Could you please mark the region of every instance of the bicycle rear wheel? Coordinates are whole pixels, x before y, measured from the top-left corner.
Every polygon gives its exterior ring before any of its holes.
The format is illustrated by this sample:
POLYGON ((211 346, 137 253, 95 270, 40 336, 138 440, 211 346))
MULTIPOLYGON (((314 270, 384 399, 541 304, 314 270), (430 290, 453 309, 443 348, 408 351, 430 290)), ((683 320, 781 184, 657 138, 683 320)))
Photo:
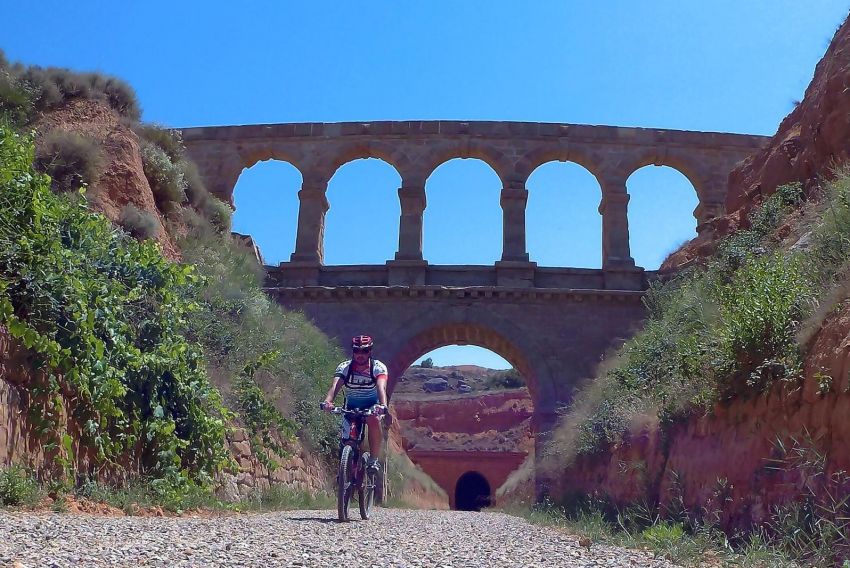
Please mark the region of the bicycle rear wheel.
POLYGON ((338 519, 341 523, 349 520, 348 510, 351 496, 354 488, 352 447, 346 444, 341 450, 338 470, 337 489, 338 519))
POLYGON ((372 504, 374 499, 375 483, 375 475, 367 467, 369 457, 369 453, 364 453, 362 459, 362 466, 365 473, 363 482, 358 489, 359 512, 363 520, 368 520, 372 504))

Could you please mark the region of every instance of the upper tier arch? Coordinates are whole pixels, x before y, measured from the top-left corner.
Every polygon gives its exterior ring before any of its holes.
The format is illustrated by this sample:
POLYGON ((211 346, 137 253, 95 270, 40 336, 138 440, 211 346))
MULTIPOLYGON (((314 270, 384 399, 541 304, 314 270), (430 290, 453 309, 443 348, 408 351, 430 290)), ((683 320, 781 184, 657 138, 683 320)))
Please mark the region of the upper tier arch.
POLYGON ((603 196, 600 211, 603 217, 603 267, 626 267, 634 265, 629 253, 626 179, 636 170, 648 163, 671 166, 690 178, 700 200, 695 214, 700 231, 707 221, 723 212, 728 173, 739 162, 765 145, 769 137, 724 133, 550 123, 471 121, 403 121, 393 122, 303 123, 185 128, 181 132, 187 150, 212 193, 231 203, 234 186, 242 170, 261 159, 283 159, 298 167, 303 176, 296 248, 291 260, 319 264, 323 262, 322 236, 328 203, 325 195, 328 181, 339 166, 356 158, 377 157, 391 164, 401 175, 399 248, 395 259, 402 261, 422 261, 422 213, 426 205, 424 186, 428 177, 438 165, 454 157, 480 158, 492 166, 502 182, 503 234, 503 261, 528 262, 525 240, 526 181, 537 166, 550 160, 572 161, 586 167, 599 181, 603 196))

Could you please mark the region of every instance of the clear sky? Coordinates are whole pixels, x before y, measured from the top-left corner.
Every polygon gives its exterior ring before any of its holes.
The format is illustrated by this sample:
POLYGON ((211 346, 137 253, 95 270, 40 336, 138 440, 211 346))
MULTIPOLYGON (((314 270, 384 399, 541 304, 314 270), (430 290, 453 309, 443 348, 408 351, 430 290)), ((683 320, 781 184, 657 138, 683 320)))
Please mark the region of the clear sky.
MULTIPOLYGON (((107 72, 128 80, 137 90, 146 120, 172 127, 310 121, 442 119, 539 121, 770 134, 802 95, 837 26, 847 14, 848 3, 831 0, 775 0, 517 1, 249 2, 141 2, 0 0, 4 23, 0 46, 11 60, 107 72)), ((432 263, 490 264, 501 255, 500 185, 494 172, 477 160, 453 160, 439 167, 428 180, 423 254, 432 263)), ((528 247, 532 260, 547 266, 600 267, 601 253, 600 187, 590 174, 573 163, 550 163, 537 170, 529 181, 528 247)), ((398 173, 380 160, 360 160, 344 165, 331 180, 325 246, 327 264, 383 263, 395 254, 398 236, 398 173)), ((628 179, 632 254, 639 265, 655 269, 667 253, 695 234, 692 212, 698 202, 690 183, 670 168, 648 166, 628 179)), ((287 163, 265 162, 245 171, 237 183, 234 230, 255 235, 269 264, 287 260, 293 249, 300 175, 287 163)), ((504 362, 468 348, 447 348, 434 355, 435 364, 476 363, 504 367, 504 362)))

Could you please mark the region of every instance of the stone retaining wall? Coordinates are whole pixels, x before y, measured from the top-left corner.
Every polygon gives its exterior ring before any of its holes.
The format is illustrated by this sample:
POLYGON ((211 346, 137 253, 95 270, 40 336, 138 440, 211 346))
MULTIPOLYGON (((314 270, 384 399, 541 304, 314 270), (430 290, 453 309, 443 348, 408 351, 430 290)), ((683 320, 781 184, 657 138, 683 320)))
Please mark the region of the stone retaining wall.
POLYGON ((288 445, 293 457, 285 460, 271 458, 277 466, 272 472, 256 456, 249 441, 247 432, 241 428, 237 428, 230 434, 228 443, 232 453, 239 466, 238 473, 224 473, 219 477, 221 485, 217 493, 221 499, 231 502, 237 502, 268 490, 273 486, 280 486, 299 491, 306 491, 314 495, 318 492, 332 488, 332 483, 326 466, 314 455, 305 450, 298 441, 288 445))

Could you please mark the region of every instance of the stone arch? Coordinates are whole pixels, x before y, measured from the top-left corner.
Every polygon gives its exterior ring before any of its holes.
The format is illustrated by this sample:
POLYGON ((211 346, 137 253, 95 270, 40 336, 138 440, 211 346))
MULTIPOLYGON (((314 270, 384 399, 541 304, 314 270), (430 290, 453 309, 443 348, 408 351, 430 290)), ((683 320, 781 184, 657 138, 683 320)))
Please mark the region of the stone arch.
POLYGON ((705 198, 705 186, 699 165, 687 157, 661 149, 646 150, 627 162, 626 166, 622 168, 622 178, 624 182, 636 171, 648 165, 667 166, 681 173, 692 185, 701 203, 705 198))
POLYGON ((488 165, 494 171, 501 181, 503 186, 507 186, 511 166, 510 162, 502 152, 486 144, 473 140, 467 140, 460 144, 445 146, 428 152, 418 169, 424 176, 422 183, 425 185, 436 169, 450 160, 458 158, 462 159, 473 158, 480 160, 488 165))
POLYGON ((490 506, 493 489, 489 481, 485 476, 477 471, 467 471, 459 477, 455 485, 454 496, 454 502, 456 510, 473 511, 477 511, 490 506))
POLYGON ((327 181, 330 181, 338 170, 347 164, 356 160, 372 158, 381 160, 391 166, 401 178, 403 170, 409 166, 409 160, 397 152, 393 146, 381 142, 370 141, 356 144, 346 145, 339 148, 321 169, 327 172, 327 181))
POLYGON ((325 228, 322 238, 326 264, 383 264, 396 253, 397 235, 392 233, 394 222, 399 216, 399 203, 396 193, 402 179, 397 168, 385 159, 367 156, 352 158, 335 169, 327 184, 325 192, 329 207, 325 220, 325 228), (353 225, 345 220, 359 214, 386 219, 388 227, 379 231, 368 231, 358 235, 356 247, 352 248, 348 243, 353 242, 340 231, 350 231, 353 225), (362 183, 367 180, 360 193, 353 193, 351 184, 362 183), (348 183, 344 183, 337 176, 342 173, 348 183), (362 174, 365 167, 369 172, 362 174))
POLYGON ((458 265, 491 265, 504 256, 503 228, 505 215, 502 205, 503 182, 496 170, 487 161, 474 157, 467 159, 455 157, 439 164, 429 175, 424 186, 424 195, 428 205, 423 211, 423 230, 422 234, 423 258, 431 263, 458 265), (472 231, 461 229, 471 222, 487 229, 472 231), (467 247, 457 247, 452 244, 459 239, 467 239, 467 247))
POLYGON ((283 148, 273 146, 264 145, 260 146, 238 146, 237 150, 243 165, 243 169, 249 169, 258 163, 271 160, 276 161, 285 162, 291 165, 300 172, 303 181, 305 178, 305 168, 301 163, 300 156, 290 152, 283 148))
POLYGON ((657 270, 663 262, 664 258, 684 243, 696 237, 698 224, 697 213, 700 208, 699 196, 694 190, 691 180, 678 169, 667 166, 646 165, 634 171, 626 181, 629 198, 628 218, 631 242, 630 251, 637 264, 649 270, 657 270), (665 223, 659 224, 657 218, 658 203, 665 203, 665 223))
POLYGON ((395 351, 387 362, 391 379, 390 392, 394 389, 396 379, 420 357, 436 349, 450 345, 474 345, 491 350, 507 360, 522 376, 525 380, 532 398, 536 405, 542 390, 540 383, 541 379, 530 359, 516 344, 489 326, 464 322, 452 322, 430 327, 410 337, 400 348, 395 351))
POLYGON ((549 266, 567 266, 579 268, 600 268, 602 261, 602 216, 599 210, 599 204, 603 195, 602 186, 597 176, 584 165, 576 161, 553 158, 537 165, 534 170, 524 177, 524 185, 528 191, 528 201, 526 206, 527 246, 530 260, 549 266), (536 173, 553 164, 570 164, 574 169, 558 168, 559 176, 578 174, 586 178, 571 180, 580 183, 582 190, 586 190, 588 183, 592 184, 591 193, 573 191, 575 186, 562 185, 563 181, 559 180, 556 193, 551 193, 553 186, 544 186, 551 191, 547 196, 544 189, 531 182, 536 173), (560 242, 559 259, 544 260, 541 250, 546 247, 540 245, 545 242, 560 242), (571 254, 572 247, 568 243, 578 241, 585 243, 596 243, 581 260, 571 254), (578 225, 585 225, 580 232, 575 230, 578 225), (560 230, 559 239, 554 239, 554 234, 560 230), (541 209, 541 202, 545 202, 547 208, 541 209), (541 194, 549 198, 541 201, 541 194), (539 238, 543 233, 548 239, 539 238))
POLYGON ((531 152, 522 157, 514 167, 514 173, 516 180, 524 185, 536 169, 545 164, 553 161, 562 162, 572 162, 582 167, 595 177, 601 188, 602 186, 600 175, 603 166, 592 154, 581 147, 572 147, 567 145, 557 148, 542 148, 531 152))
POLYGON ((303 173, 292 161, 274 158, 255 160, 251 165, 243 168, 234 182, 230 198, 230 203, 234 210, 232 231, 243 234, 250 235, 262 253, 264 261, 273 264, 287 260, 294 250, 299 208, 298 193, 303 184, 303 173))

